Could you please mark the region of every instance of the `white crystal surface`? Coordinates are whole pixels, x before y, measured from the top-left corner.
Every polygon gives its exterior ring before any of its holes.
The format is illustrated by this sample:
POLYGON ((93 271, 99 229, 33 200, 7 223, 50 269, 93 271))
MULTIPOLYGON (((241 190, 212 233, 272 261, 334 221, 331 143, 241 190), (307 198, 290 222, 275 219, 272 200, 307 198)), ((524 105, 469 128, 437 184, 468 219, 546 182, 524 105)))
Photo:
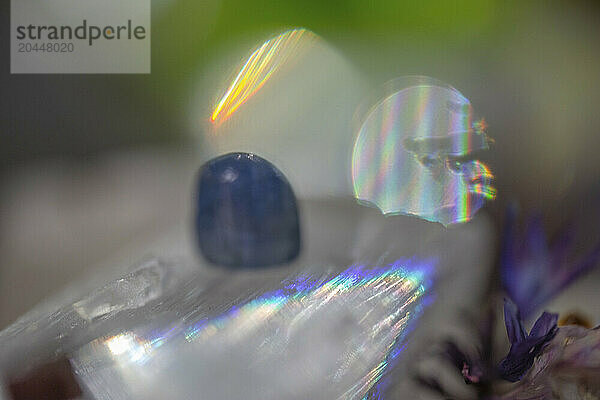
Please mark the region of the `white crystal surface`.
POLYGON ((324 399, 339 398, 358 399, 375 389, 385 371, 387 363, 393 361, 397 340, 402 342, 420 311, 423 299, 427 292, 428 275, 435 267, 431 263, 403 260, 381 268, 356 266, 340 273, 312 275, 308 273, 284 282, 278 290, 255 296, 252 300, 233 306, 222 314, 157 329, 145 327, 98 339, 78 351, 74 358, 78 373, 96 397, 127 399, 191 398, 201 392, 203 398, 252 399, 324 399), (123 384, 113 385, 115 374, 122 376, 123 384))
POLYGON ((238 272, 199 265, 197 260, 169 263, 151 260, 90 292, 53 309, 48 302, 0 334, 0 369, 6 374, 20 373, 64 353, 70 359, 88 399, 180 399, 193 398, 296 399, 364 398, 406 398, 403 394, 419 392, 410 382, 408 368, 430 349, 432 343, 460 324, 459 315, 465 308, 478 306, 477 299, 490 270, 491 238, 486 220, 479 217, 467 225, 451 229, 409 218, 385 218, 376 211, 346 201, 300 201, 303 218, 303 254, 292 264, 271 269, 238 272), (426 299, 432 305, 419 312, 426 299), (194 273, 189 265, 197 265, 194 273))
POLYGON ((161 296, 162 292, 165 270, 158 260, 153 259, 144 263, 137 269, 95 291, 83 299, 74 303, 73 307, 78 314, 83 318, 89 321, 102 317, 106 317, 113 313, 124 310, 137 308, 144 305, 149 301, 153 300, 161 296))

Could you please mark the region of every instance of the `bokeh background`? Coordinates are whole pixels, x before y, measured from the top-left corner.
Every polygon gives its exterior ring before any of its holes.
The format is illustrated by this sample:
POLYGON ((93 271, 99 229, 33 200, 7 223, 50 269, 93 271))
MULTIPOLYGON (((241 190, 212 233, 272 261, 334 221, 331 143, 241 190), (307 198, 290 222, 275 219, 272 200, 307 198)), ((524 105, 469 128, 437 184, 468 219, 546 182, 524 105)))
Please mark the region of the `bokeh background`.
POLYGON ((489 125, 488 132, 496 141, 486 160, 495 172, 499 197, 485 210, 493 216, 500 236, 506 204, 517 201, 523 213, 541 213, 550 235, 566 222, 574 221, 581 235, 581 249, 598 238, 598 203, 600 192, 600 132, 600 3, 593 1, 512 1, 490 0, 439 1, 381 1, 152 0, 152 73, 148 75, 10 75, 9 45, 10 1, 1 2, 0 79, 0 327, 4 327, 43 298, 108 262, 134 262, 131 249, 147 247, 175 221, 187 218, 201 146, 191 122, 196 117, 190 108, 198 94, 198 79, 213 75, 225 59, 236 59, 268 37, 290 27, 306 27, 322 37, 375 86, 402 75, 429 75, 451 84, 468 97, 489 125))

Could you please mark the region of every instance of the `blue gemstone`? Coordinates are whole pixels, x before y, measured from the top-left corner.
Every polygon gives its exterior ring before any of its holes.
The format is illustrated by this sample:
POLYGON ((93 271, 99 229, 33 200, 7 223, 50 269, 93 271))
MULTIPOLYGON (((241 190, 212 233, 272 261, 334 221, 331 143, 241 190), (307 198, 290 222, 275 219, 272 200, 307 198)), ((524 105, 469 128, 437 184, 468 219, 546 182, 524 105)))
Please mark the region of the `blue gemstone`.
POLYGON ((199 174, 196 221, 196 228, 200 249, 205 258, 212 263, 234 268, 261 267, 289 262, 296 258, 300 249, 300 236, 298 212, 296 198, 290 185, 282 173, 271 163, 253 154, 241 153, 232 153, 212 159, 202 167, 199 174))

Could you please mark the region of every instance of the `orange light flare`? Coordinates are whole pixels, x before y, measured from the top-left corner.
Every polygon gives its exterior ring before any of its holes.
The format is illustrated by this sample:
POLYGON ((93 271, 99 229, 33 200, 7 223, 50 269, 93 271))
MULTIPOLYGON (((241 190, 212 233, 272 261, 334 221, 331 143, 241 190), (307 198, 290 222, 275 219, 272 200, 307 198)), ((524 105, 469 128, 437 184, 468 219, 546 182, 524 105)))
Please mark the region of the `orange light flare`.
POLYGON ((279 70, 297 59, 306 43, 311 43, 317 36, 305 29, 294 29, 285 32, 265 42, 250 55, 224 94, 216 105, 209 119, 212 124, 218 126, 229 118, 244 104, 265 85, 268 80, 279 70))

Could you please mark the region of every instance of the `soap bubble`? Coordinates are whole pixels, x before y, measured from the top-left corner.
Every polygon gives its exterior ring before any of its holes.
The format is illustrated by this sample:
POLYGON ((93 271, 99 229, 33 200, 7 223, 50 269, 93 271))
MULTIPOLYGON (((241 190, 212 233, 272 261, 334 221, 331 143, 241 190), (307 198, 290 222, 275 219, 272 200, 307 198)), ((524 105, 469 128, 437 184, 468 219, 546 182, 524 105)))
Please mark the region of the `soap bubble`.
POLYGON ((408 77, 395 82, 392 90, 388 89, 385 96, 369 111, 358 133, 355 143, 352 158, 352 175, 355 197, 360 201, 377 207, 385 214, 400 214, 411 215, 446 225, 469 221, 487 200, 495 199, 496 189, 490 185, 494 177, 489 168, 475 157, 475 152, 488 149, 490 141, 485 132, 485 120, 474 120, 471 103, 459 91, 432 78, 424 77, 408 77))

